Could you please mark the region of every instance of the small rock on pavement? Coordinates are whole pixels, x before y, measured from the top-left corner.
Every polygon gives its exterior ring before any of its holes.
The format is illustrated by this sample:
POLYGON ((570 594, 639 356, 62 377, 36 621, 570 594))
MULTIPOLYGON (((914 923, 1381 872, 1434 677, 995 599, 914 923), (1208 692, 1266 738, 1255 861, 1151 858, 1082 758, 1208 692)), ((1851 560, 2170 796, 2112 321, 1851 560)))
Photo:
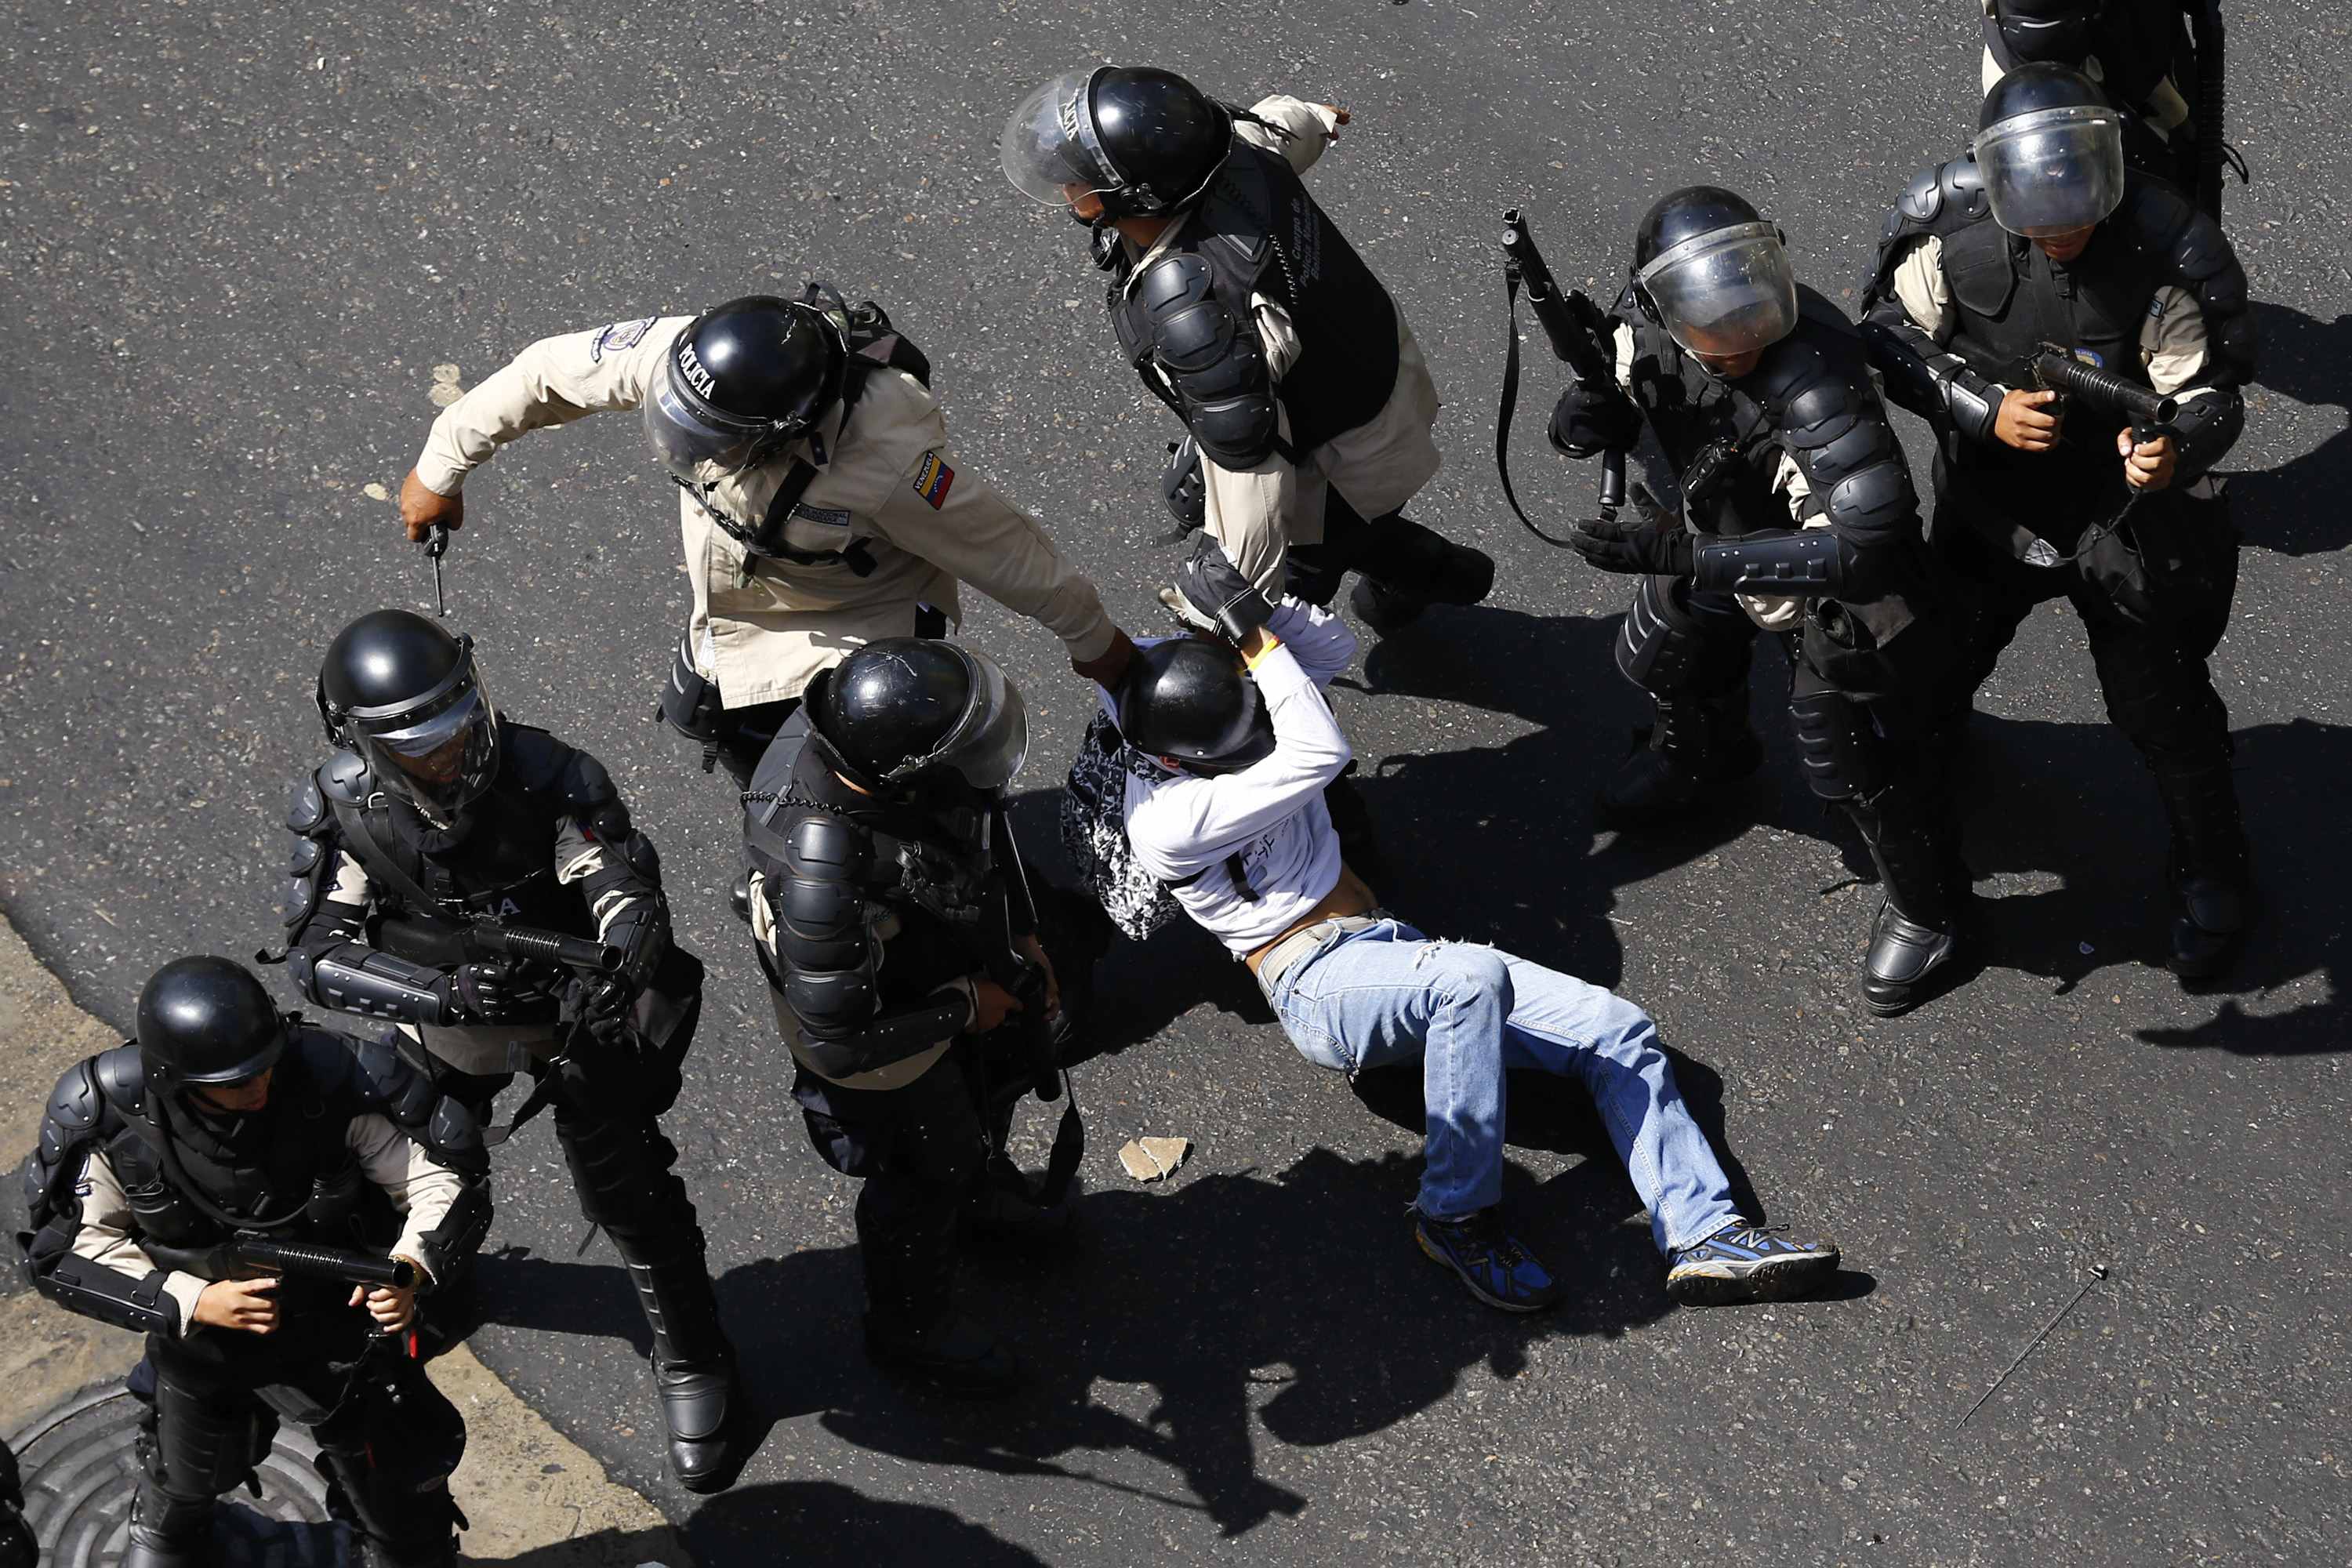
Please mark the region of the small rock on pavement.
POLYGON ((378 501, 388 501, 391 498, 386 487, 379 482, 371 482, 363 487, 363 494, 369 499, 378 501))
POLYGON ((1129 1175, 1139 1182, 1154 1182, 1171 1175, 1188 1156, 1192 1146, 1188 1139, 1152 1137, 1129 1141, 1119 1151, 1119 1158, 1129 1175))

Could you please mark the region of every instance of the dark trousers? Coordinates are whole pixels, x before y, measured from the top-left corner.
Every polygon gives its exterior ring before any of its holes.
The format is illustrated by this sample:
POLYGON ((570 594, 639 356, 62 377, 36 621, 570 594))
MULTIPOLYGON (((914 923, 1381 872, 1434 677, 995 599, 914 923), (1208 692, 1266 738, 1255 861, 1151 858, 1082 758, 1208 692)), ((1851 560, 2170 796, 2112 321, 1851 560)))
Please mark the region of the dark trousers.
POLYGON ((1305 601, 1328 608, 1347 572, 1355 571, 1381 586, 1404 595, 1446 602, 1475 602, 1491 584, 1492 562, 1451 543, 1433 531, 1397 512, 1366 520, 1334 488, 1328 488, 1322 542, 1315 544, 1291 544, 1286 557, 1286 593, 1305 601))
MULTIPOLYGON (((1975 531, 1965 519, 1939 511, 1936 531, 1937 552, 1962 586, 1965 601, 1954 679, 1943 704, 1953 718, 1963 718, 2025 617, 2038 605, 2064 596, 2084 623, 2109 718, 2129 738, 2158 777, 2225 766, 2231 751, 2226 709, 2212 684, 2208 659, 2211 645, 2190 623, 2170 624, 2126 615, 2110 590, 2078 560, 2047 567, 2030 564, 1975 531)), ((2225 597, 2215 627, 2228 612, 2225 597)))
POLYGON ((961 1213, 985 1170, 987 1146, 975 1093, 959 1056, 970 1044, 960 1040, 921 1077, 902 1088, 884 1090, 845 1089, 801 1068, 792 1091, 802 1105, 812 1142, 829 1166, 863 1181, 855 1213, 869 1307, 877 1316, 915 1328, 929 1324, 947 1310, 952 1296, 955 1239, 961 1213))
MULTIPOLYGON (((131 1530, 154 1548, 201 1551, 216 1498, 243 1483, 268 1452, 279 1419, 306 1426, 319 1445, 331 1505, 394 1563, 447 1563, 456 1516, 446 1482, 463 1448, 463 1418, 412 1362, 396 1368, 361 1363, 372 1342, 363 1320, 353 1309, 311 1302, 267 1340, 247 1335, 209 1349, 151 1334, 147 1352, 154 1384, 139 1449, 143 1473, 134 1500, 131 1530)), ((205 1335, 231 1335, 233 1331, 206 1329, 205 1335)))

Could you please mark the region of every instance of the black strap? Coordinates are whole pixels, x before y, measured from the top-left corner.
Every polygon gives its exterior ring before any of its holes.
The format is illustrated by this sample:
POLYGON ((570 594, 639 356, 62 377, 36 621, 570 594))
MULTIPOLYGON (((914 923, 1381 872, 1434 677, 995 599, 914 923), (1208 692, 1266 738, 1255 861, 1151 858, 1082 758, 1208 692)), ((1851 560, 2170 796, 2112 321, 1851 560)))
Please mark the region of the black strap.
POLYGON ((367 819, 366 808, 336 799, 330 804, 342 832, 342 847, 355 856, 372 879, 386 884, 392 892, 423 917, 439 913, 442 903, 405 870, 378 842, 367 819))
POLYGON ((1506 498, 1517 518, 1528 531, 1547 544, 1559 548, 1572 548, 1571 541, 1549 534, 1533 523, 1517 501, 1507 465, 1507 451, 1513 417, 1518 396, 1520 372, 1520 341, 1517 322, 1517 304, 1521 280, 1517 268, 1506 268, 1507 310, 1507 354, 1498 419, 1496 452, 1498 474, 1506 498))

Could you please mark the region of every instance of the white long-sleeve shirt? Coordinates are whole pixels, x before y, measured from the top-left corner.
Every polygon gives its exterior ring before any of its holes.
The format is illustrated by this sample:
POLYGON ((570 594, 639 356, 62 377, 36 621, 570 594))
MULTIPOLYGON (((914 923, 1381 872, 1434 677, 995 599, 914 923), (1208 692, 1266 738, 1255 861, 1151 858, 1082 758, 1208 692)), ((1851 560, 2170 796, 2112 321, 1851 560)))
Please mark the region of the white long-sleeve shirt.
POLYGON ((1289 599, 1267 626, 1280 645, 1260 660, 1253 675, 1276 738, 1273 752, 1245 770, 1213 776, 1177 773, 1150 779, 1128 775, 1124 810, 1128 835, 1138 862, 1170 887, 1187 914, 1241 957, 1279 937, 1328 895, 1339 879, 1342 855, 1322 795, 1353 755, 1320 689, 1354 658, 1358 640, 1343 621, 1325 610, 1289 599))
MULTIPOLYGON (((382 1189, 405 1218, 404 1229, 390 1251, 424 1266, 423 1235, 438 1225, 464 1187, 461 1175, 436 1162, 383 1116, 367 1113, 351 1120, 345 1138, 367 1179, 382 1189)), ((121 1182, 103 1151, 93 1148, 77 1182, 82 1224, 73 1241, 73 1252, 137 1281, 160 1268, 131 1235, 134 1217, 121 1182)), ((210 1282, 183 1270, 167 1271, 163 1287, 178 1306, 179 1333, 184 1337, 200 1328, 194 1318, 196 1300, 210 1282)))

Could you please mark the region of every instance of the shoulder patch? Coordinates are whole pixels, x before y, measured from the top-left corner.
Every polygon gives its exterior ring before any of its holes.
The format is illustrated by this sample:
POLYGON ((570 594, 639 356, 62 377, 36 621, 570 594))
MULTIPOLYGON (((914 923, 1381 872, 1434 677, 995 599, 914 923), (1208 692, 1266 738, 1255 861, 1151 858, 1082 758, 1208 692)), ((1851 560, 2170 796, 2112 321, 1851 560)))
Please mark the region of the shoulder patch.
POLYGON ((927 450, 914 475, 911 488, 935 510, 942 508, 954 478, 954 472, 936 450, 927 450))
POLYGON ((600 362, 607 353, 619 353, 635 347, 659 319, 656 316, 639 320, 614 323, 603 330, 592 343, 591 353, 592 363, 600 362))

